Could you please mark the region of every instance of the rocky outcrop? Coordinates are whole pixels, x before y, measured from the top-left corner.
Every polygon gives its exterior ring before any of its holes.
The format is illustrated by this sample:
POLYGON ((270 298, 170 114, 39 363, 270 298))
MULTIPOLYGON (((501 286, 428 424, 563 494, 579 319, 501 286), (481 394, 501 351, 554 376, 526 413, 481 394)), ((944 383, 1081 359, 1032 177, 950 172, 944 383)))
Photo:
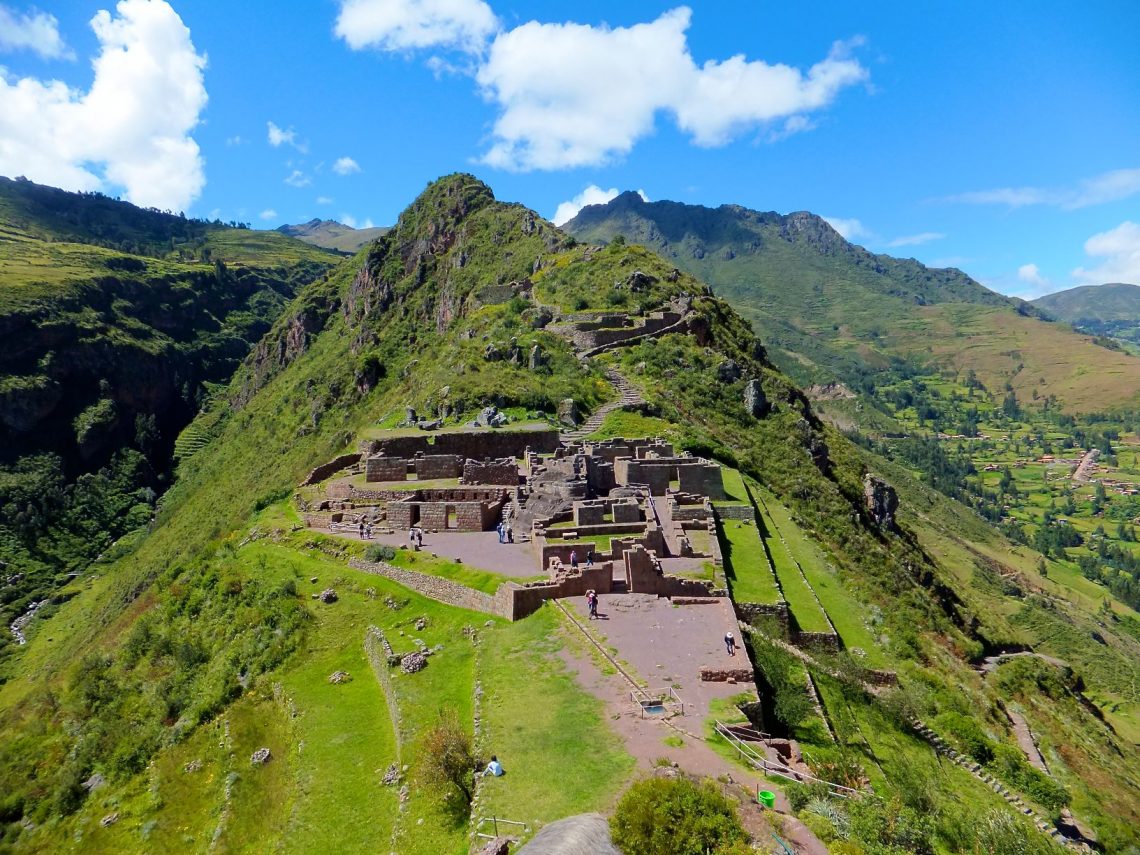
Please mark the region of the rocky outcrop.
POLYGON ((743 398, 746 411, 755 418, 765 417, 771 408, 759 379, 752 379, 745 385, 743 398))
POLYGON ((867 511, 877 527, 885 531, 896 531, 895 515, 899 504, 896 491, 885 481, 869 473, 864 476, 864 497, 867 511))

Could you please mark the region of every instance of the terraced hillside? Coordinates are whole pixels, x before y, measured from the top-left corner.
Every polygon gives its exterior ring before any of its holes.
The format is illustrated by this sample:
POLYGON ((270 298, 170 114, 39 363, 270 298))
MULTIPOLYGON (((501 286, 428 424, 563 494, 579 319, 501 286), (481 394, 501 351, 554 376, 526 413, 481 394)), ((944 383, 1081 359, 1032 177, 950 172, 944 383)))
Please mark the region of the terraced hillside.
MULTIPOLYGON (((22 850, 149 851, 179 846, 193 851, 282 849, 454 853, 468 851, 489 813, 514 821, 521 839, 568 814, 611 810, 637 762, 646 773, 655 759, 781 791, 779 823, 806 846, 834 845, 852 851, 976 852, 1005 832, 1040 853, 1080 844, 1052 842, 975 771, 942 758, 914 720, 973 757, 1059 836, 1066 809, 1108 853, 1139 844, 1140 754, 1122 726, 1135 713, 1140 618, 1105 589, 1102 606, 1076 597, 1066 580, 1039 574, 1033 552, 1010 543, 970 511, 853 444, 818 419, 805 396, 769 363, 748 322, 670 260, 633 245, 581 246, 526 208, 501 203, 474 177, 454 174, 430 185, 381 240, 302 291, 185 435, 189 451, 155 521, 66 588, 67 602, 27 626, 28 641, 0 695, 0 782, 7 844, 22 850), (732 513, 760 520, 731 561, 738 580, 771 566, 799 629, 826 622, 833 640, 823 647, 758 619, 749 624, 744 672, 757 671, 760 725, 798 741, 805 775, 845 785, 859 796, 849 803, 743 763, 710 719, 639 723, 629 706, 639 680, 668 683, 669 672, 645 674, 654 650, 609 651, 638 606, 613 594, 608 617, 582 630, 552 606, 514 623, 422 596, 367 566, 397 559, 361 539, 303 530, 297 486, 319 463, 358 453, 357 442, 403 420, 409 407, 453 430, 492 404, 515 419, 554 424, 567 397, 587 416, 625 395, 633 409, 605 409, 598 434, 660 429, 679 447, 727 466, 721 531, 732 513), (648 317, 684 304, 683 323, 583 358, 559 325, 588 313, 648 317), (475 791, 438 784, 433 737, 441 724, 504 760, 506 776, 481 779, 475 791), (896 531, 879 524, 863 494, 868 469, 889 481, 901 499, 896 531), (1029 772, 1006 706, 1023 715, 1048 762, 1049 774, 1029 772), (979 672, 984 657, 1017 646, 1068 662, 1014 661, 979 672)), ((477 593, 503 575, 492 546, 457 563, 404 550, 426 582, 446 578, 477 593)), ((719 651, 727 603, 643 604, 660 628, 679 615, 704 614, 679 630, 719 651)), ((725 693, 706 705, 716 721, 745 716, 725 693)), ((767 846, 773 826, 755 812, 758 840, 767 846)))

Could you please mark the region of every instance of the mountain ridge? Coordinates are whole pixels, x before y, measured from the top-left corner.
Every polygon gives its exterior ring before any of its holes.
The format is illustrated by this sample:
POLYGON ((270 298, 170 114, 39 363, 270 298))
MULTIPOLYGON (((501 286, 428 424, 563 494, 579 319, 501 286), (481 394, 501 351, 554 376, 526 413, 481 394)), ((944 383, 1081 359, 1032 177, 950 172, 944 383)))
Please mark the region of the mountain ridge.
POLYGON ((358 229, 330 219, 313 218, 306 222, 299 224, 288 224, 277 227, 276 231, 317 246, 335 250, 344 254, 352 254, 370 242, 382 236, 389 231, 389 227, 371 227, 358 229))
POLYGON ((1140 360, 1103 348, 1094 339, 1047 322, 1036 306, 992 292, 956 268, 927 268, 916 260, 877 255, 845 240, 823 218, 805 211, 784 215, 731 205, 710 208, 669 201, 645 202, 638 194, 626 191, 608 203, 584 207, 563 229, 583 241, 605 243, 617 235, 655 249, 716 289, 752 322, 781 369, 805 385, 841 380, 851 387, 872 389, 902 365, 976 373, 990 389, 1010 384, 1021 399, 1029 399, 1042 384, 1065 406, 1079 412, 1134 405, 1140 398, 1140 360), (1088 373, 1090 364, 1105 368, 1098 376, 1088 373))

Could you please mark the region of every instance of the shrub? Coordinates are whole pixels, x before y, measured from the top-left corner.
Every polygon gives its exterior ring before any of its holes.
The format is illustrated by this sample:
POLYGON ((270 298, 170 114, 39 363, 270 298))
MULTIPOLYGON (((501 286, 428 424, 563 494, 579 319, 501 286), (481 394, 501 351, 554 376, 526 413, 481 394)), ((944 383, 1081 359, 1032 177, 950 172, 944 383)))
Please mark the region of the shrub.
POLYGON ((995 745, 982 730, 975 719, 956 712, 947 712, 939 715, 935 720, 936 725, 950 734, 959 747, 981 764, 988 764, 994 757, 995 745))
POLYGON ((390 561, 394 559, 396 555, 396 549, 390 545, 384 544, 372 544, 367 547, 364 554, 367 561, 372 562, 390 561))
POLYGON ((704 855, 709 852, 730 851, 721 848, 744 842, 746 838, 732 802, 710 781, 697 784, 685 779, 669 779, 649 778, 634 784, 621 799, 610 822, 614 842, 626 855, 704 855))
POLYGON ((933 819, 905 806, 898 800, 885 801, 878 797, 868 796, 853 802, 850 807, 851 835, 873 853, 913 853, 917 855, 932 855, 933 819))
POLYGON ((975 829, 977 850, 992 855, 1058 855, 1066 850, 1060 846, 1039 833, 1026 821, 1007 811, 992 808, 978 823, 975 829))
POLYGON ((439 719, 424 737, 421 771, 426 784, 444 789, 454 787, 462 796, 467 804, 471 802, 475 768, 475 761, 471 737, 460 723, 458 715, 454 709, 448 709, 441 712, 439 719))

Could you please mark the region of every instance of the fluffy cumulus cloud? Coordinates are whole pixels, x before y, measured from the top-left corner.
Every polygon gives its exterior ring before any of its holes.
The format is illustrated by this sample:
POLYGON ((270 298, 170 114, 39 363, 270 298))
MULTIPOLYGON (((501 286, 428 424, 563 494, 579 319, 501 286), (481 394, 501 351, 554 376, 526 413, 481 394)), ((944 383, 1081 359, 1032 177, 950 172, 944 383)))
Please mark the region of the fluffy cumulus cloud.
MULTIPOLYGON (((619 195, 619 191, 616 187, 605 190, 595 185, 589 185, 582 192, 570 199, 559 204, 552 218, 552 222, 560 226, 572 219, 586 206, 605 204, 619 195)), ((637 190, 638 194, 648 203, 648 197, 643 190, 637 190)))
POLYGON ((862 224, 860 220, 856 218, 823 217, 823 219, 845 239, 850 241, 860 238, 867 238, 873 236, 872 232, 862 224))
POLYGON ((787 132, 809 127, 802 115, 828 105, 845 86, 867 79, 867 70, 840 45, 808 71, 737 57, 697 65, 689 52, 686 33, 692 16, 687 7, 667 12, 653 22, 617 28, 531 22, 497 36, 476 76, 485 95, 501 112, 493 127, 493 143, 483 159, 490 165, 507 169, 554 169, 597 164, 630 151, 636 142, 653 131, 659 113, 671 115, 699 146, 719 146, 752 128, 780 121, 787 132))
POLYGON ((114 14, 100 10, 90 22, 101 48, 92 63, 94 78, 89 91, 76 90, 59 81, 11 77, 0 68, 0 174, 19 175, 72 190, 123 189, 127 198, 139 205, 175 209, 184 208, 199 195, 205 181, 202 156, 191 135, 208 100, 202 77, 206 59, 195 50, 188 28, 165 0, 120 0, 114 14))
POLYGON ((1140 192, 1140 167, 1115 170, 1085 179, 1069 187, 1008 187, 963 193, 948 197, 946 201, 971 204, 1002 205, 1011 208, 1034 206, 1049 206, 1069 210, 1079 209, 1126 199, 1140 192))
POLYGON ((332 170, 339 175, 344 176, 360 172, 361 168, 357 162, 353 158, 345 156, 337 159, 332 166, 332 170))
POLYGON ((334 33, 356 50, 372 47, 390 51, 402 51, 427 48, 453 48, 472 53, 481 52, 490 36, 498 30, 499 22, 489 6, 481 0, 341 0, 340 9, 334 28, 334 33))
POLYGON ((1042 286, 1047 284, 1046 280, 1042 275, 1037 265, 1033 263, 1029 263, 1019 266, 1017 276, 1020 281, 1037 286, 1042 286))
POLYGON ((261 211, 258 217, 262 220, 273 220, 277 218, 278 214, 276 210, 270 208, 261 211))
POLYGON ((46 59, 74 59, 74 54, 68 49, 59 32, 57 19, 51 14, 36 11, 20 13, 0 3, 0 52, 23 50, 29 50, 46 59))
POLYGON ((667 115, 700 146, 720 146, 752 130, 766 130, 771 141, 808 130, 814 125, 808 115, 830 105, 844 88, 869 79, 867 70, 850 52, 855 43, 836 43, 826 57, 806 70, 737 56, 697 64, 689 50, 687 34, 692 14, 685 6, 666 12, 653 21, 622 28, 532 21, 505 31, 483 0, 343 0, 335 32, 353 48, 373 47, 396 52, 425 47, 462 49, 475 56, 474 75, 483 95, 498 111, 483 163, 509 170, 556 169, 595 165, 628 153, 638 140, 653 132, 659 115, 667 115))
POLYGON ((1072 275, 1082 284, 1100 284, 1114 282, 1140 284, 1140 224, 1129 221, 1125 221, 1115 228, 1092 236, 1086 242, 1084 247, 1087 254, 1101 261, 1091 268, 1078 267, 1072 275))

